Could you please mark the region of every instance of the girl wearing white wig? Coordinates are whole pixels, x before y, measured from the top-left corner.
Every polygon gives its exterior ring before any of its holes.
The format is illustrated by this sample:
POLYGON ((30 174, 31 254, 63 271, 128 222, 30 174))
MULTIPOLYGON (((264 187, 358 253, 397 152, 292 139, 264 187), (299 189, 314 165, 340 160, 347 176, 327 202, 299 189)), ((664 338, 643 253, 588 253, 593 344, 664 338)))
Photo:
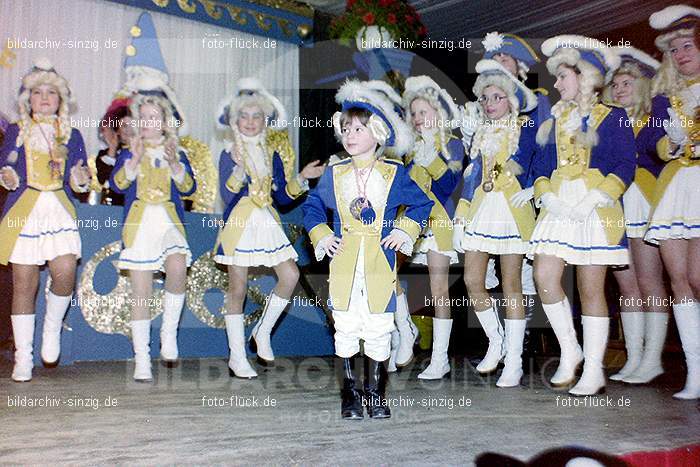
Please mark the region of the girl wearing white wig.
POLYGON ((288 304, 298 280, 299 272, 295 262, 298 256, 285 233, 275 206, 287 206, 308 189, 307 179, 319 177, 325 168, 317 160, 305 166, 296 176, 296 157, 286 129, 278 129, 287 117, 280 101, 269 93, 257 79, 246 78, 239 81, 232 96, 226 99, 220 110, 218 120, 219 127, 232 132, 228 148, 221 152, 219 167, 221 196, 226 204, 224 212, 225 226, 220 230, 215 249, 215 262, 229 266, 229 288, 226 304, 225 322, 230 350, 229 367, 232 377, 251 378, 258 376, 246 358, 243 307, 247 291, 248 267, 262 266, 274 268, 279 281, 266 301, 262 315, 251 334, 251 338, 257 349, 258 361, 264 365, 273 365, 274 357, 270 340, 273 327, 288 304))
POLYGON ((655 42, 663 54, 662 64, 652 83, 651 123, 638 134, 644 150, 667 162, 658 179, 652 203, 652 212, 645 238, 649 242, 658 242, 664 265, 669 276, 674 299, 672 308, 685 354, 688 372, 684 389, 673 396, 680 399, 700 399, 700 205, 697 201, 700 194, 700 66, 700 45, 697 40, 700 26, 700 9, 682 5, 672 5, 650 16, 650 26, 661 31, 655 42))
MULTIPOLYGON (((447 353, 450 338, 452 323, 449 301, 448 265, 458 262, 457 254, 452 247, 451 211, 448 201, 459 181, 464 155, 464 148, 459 138, 454 136, 452 130, 460 114, 451 96, 428 76, 417 76, 406 79, 403 97, 403 106, 406 119, 412 129, 416 139, 412 150, 405 156, 405 165, 411 177, 434 203, 428 223, 422 230, 413 252, 413 263, 428 265, 431 290, 434 302, 435 316, 433 320, 433 347, 430 365, 417 377, 421 379, 441 379, 450 369, 447 353)), ((400 339, 395 358, 396 366, 405 366, 411 360, 413 345, 417 336, 411 325, 406 294, 399 292, 395 317, 400 339)))
POLYGON ((496 60, 485 59, 477 63, 476 70, 479 74, 473 88, 485 118, 475 131, 470 150, 471 163, 464 172, 464 186, 455 215, 453 243, 456 250, 465 253, 464 280, 479 321, 489 340, 488 351, 476 370, 485 374, 495 371, 499 362, 505 356, 505 369, 496 384, 500 387, 511 387, 519 385, 523 373, 521 357, 526 324, 523 304, 521 269, 535 221, 529 172, 535 149, 535 126, 531 118, 519 114, 531 111, 536 105, 536 96, 496 60), (498 306, 490 299, 485 283, 489 255, 499 256, 503 278, 504 301, 506 305, 505 334, 498 318, 498 306))
POLYGON ((605 91, 606 98, 626 109, 629 119, 626 124, 634 130, 637 147, 637 161, 634 180, 623 196, 623 207, 630 252, 629 265, 625 268, 616 268, 613 272, 621 292, 621 317, 627 351, 627 361, 623 368, 609 379, 631 383, 646 383, 663 372, 661 356, 666 335, 669 307, 666 303, 668 294, 664 285, 663 265, 658 247, 643 241, 646 230, 657 177, 663 168, 663 163, 640 145, 641 130, 649 123, 651 107, 651 80, 659 66, 658 62, 640 50, 630 47, 614 49, 621 57, 621 65, 614 73, 605 91))
POLYGON ((552 108, 553 118, 543 123, 537 134, 538 151, 533 167, 536 204, 542 208, 532 238, 528 255, 534 258, 535 279, 545 312, 560 344, 561 352, 560 364, 550 382, 556 386, 568 386, 574 379, 576 369, 585 355, 583 375, 569 392, 574 395, 592 395, 605 390, 603 359, 607 344, 609 325, 608 309, 604 292, 605 277, 608 265, 626 265, 628 261, 627 241, 620 198, 632 181, 636 164, 634 134, 631 128, 624 125, 628 117, 624 110, 599 103, 597 91, 602 88, 605 76, 619 67, 620 57, 595 39, 578 36, 556 36, 542 43, 542 51, 548 57, 547 68, 557 79, 555 86, 562 98, 552 108), (582 353, 573 325, 572 310, 561 284, 565 264, 577 266, 577 283, 582 305, 584 348, 582 353))
POLYGON ((33 342, 35 323, 35 299, 38 287, 40 267, 48 263, 52 283, 47 298, 42 336, 41 357, 46 365, 57 365, 61 349, 60 342, 63 320, 70 303, 74 286, 77 259, 81 257, 81 243, 77 225, 73 194, 86 192, 90 179, 83 140, 79 131, 70 126, 71 91, 65 78, 57 73, 47 60, 42 59, 23 77, 18 99, 20 121, 8 127, 0 153, 0 186, 9 191, 2 213, 2 223, 0 227, 0 264, 12 263, 13 285, 12 322, 15 345, 15 361, 11 379, 20 382, 31 380, 33 365, 33 342))
POLYGON ((182 197, 190 195, 196 190, 195 179, 185 152, 178 149, 177 128, 173 115, 174 104, 161 92, 142 91, 131 98, 130 112, 134 119, 135 130, 128 147, 120 150, 109 182, 116 192, 125 196, 122 238, 123 246, 119 256, 118 268, 129 271, 133 295, 131 317, 132 342, 135 358, 134 380, 139 381, 152 381, 150 350, 151 315, 148 303, 152 295, 154 272, 161 271, 165 273, 163 312, 160 336, 161 340, 160 354, 164 362, 171 363, 178 360, 177 331, 185 299, 187 267, 191 264, 191 252, 186 238, 182 197))
MULTIPOLYGON (((492 59, 498 62, 508 71, 523 83, 527 81, 529 71, 541 61, 537 52, 530 46, 526 40, 512 33, 502 33, 495 31, 486 34, 481 43, 484 48, 483 59, 492 59)), ((526 322, 530 322, 534 316, 535 310, 535 297, 537 293, 534 282, 532 262, 523 258, 521 280, 523 293, 526 297, 525 304, 526 322)), ((535 128, 539 128, 540 123, 550 117, 551 107, 547 89, 542 88, 531 89, 537 98, 537 106, 526 114, 531 120, 535 128)), ((488 263, 487 282, 487 288, 491 289, 497 287, 499 283, 495 270, 495 259, 491 258, 488 263)), ((526 342, 534 342, 534 336, 529 339, 530 333, 526 326, 526 342)), ((469 134, 469 126, 465 126, 466 133, 469 134)), ((464 108, 469 110, 469 104, 464 108)))

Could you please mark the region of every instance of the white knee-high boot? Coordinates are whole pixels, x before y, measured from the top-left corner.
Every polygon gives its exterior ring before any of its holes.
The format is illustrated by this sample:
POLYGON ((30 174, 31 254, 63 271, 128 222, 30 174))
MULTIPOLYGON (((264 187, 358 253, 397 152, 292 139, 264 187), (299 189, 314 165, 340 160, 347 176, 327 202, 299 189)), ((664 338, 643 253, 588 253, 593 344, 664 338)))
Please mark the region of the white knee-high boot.
POLYGON ((631 373, 622 379, 623 382, 634 384, 642 384, 647 383, 664 372, 661 358, 666 337, 669 317, 667 313, 651 312, 644 312, 644 343, 644 347, 640 363, 631 373))
POLYGON ((248 361, 245 348, 244 325, 244 314, 228 314, 224 316, 225 320, 228 343, 230 350, 230 355, 228 363, 228 367, 236 377, 248 379, 257 377, 257 374, 248 361))
POLYGON ((503 342, 504 340, 504 331, 496 309, 493 304, 490 309, 475 313, 483 329, 489 340, 489 344, 486 354, 476 368, 479 373, 489 373, 495 370, 505 353, 503 342))
POLYGON ((133 379, 137 381, 149 381, 153 380, 152 373, 150 351, 150 336, 151 320, 135 320, 131 321, 132 339, 132 343, 134 352, 135 366, 133 379))
POLYGON ((396 327, 400 335, 400 341, 395 360, 395 366, 400 367, 408 365, 413 358, 413 347, 418 337, 417 331, 411 320, 408 308, 407 298, 405 293, 396 297, 396 310, 394 315, 396 327))
POLYGON ((585 358, 582 376, 575 386, 569 391, 570 394, 579 396, 588 395, 593 395, 604 392, 606 383, 603 367, 603 361, 607 346, 609 331, 609 323, 610 319, 606 317, 583 316, 582 319, 584 339, 584 344, 583 349, 585 358))
POLYGON ((566 296, 561 302, 550 304, 542 304, 545 313, 560 345, 561 353, 559 366, 550 381, 553 386, 566 386, 574 381, 576 369, 583 359, 583 352, 577 340, 576 333, 573 324, 573 320, 571 306, 566 296))
POLYGON ((166 361, 173 361, 177 360, 179 355, 177 341, 177 337, 178 327, 185 299, 185 294, 175 294, 165 291, 164 298, 164 308, 160 332, 161 348, 161 358, 166 361))
POLYGON ((45 364, 51 365, 56 364, 60 356, 61 338, 61 332, 63 325, 63 321, 71 301, 72 295, 66 296, 58 296, 49 291, 46 303, 46 312, 43 325, 41 352, 41 357, 45 364))
POLYGON ((627 377, 632 375, 641 362, 645 330, 645 313, 640 311, 638 312, 620 312, 622 323, 625 342, 625 346, 627 351, 627 360, 625 364, 618 373, 611 375, 610 379, 616 381, 620 381, 627 377))
POLYGON ((269 296, 261 317, 251 333, 251 337, 255 342, 258 359, 262 364, 268 364, 274 362, 274 356, 270 340, 273 327, 290 301, 277 296, 273 291, 269 296))
POLYGON ((418 375, 419 379, 433 380, 442 378, 451 370, 447 353, 449 345, 453 319, 447 319, 433 318, 433 344, 430 364, 423 372, 418 375))
POLYGON ((523 343, 524 339, 526 323, 526 319, 505 319, 505 357, 504 361, 505 365, 502 373, 496 384, 499 387, 514 387, 519 385, 523 375, 522 364, 523 343))
POLYGON ((691 400, 700 398, 700 302, 690 302, 673 305, 673 310, 686 359, 687 369, 685 388, 672 396, 677 399, 691 400))
POLYGON ((33 358, 33 341, 35 325, 35 314, 13 314, 11 317, 13 332, 15 349, 14 358, 14 365, 12 375, 12 379, 17 382, 26 382, 32 380, 33 358))

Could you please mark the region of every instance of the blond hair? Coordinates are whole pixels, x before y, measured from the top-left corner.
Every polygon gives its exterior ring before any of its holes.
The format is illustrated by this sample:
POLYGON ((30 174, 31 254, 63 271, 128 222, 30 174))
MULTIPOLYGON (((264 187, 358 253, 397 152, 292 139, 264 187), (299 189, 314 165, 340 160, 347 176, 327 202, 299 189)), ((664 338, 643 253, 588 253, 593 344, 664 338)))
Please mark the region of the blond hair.
POLYGON ((634 101, 631 107, 626 109, 629 117, 635 120, 640 120, 650 113, 651 109, 651 80, 642 73, 638 65, 632 62, 625 62, 622 66, 613 73, 612 79, 609 84, 604 88, 603 97, 604 101, 614 102, 612 95, 612 88, 614 78, 620 75, 628 75, 634 78, 634 89, 633 93, 634 101))

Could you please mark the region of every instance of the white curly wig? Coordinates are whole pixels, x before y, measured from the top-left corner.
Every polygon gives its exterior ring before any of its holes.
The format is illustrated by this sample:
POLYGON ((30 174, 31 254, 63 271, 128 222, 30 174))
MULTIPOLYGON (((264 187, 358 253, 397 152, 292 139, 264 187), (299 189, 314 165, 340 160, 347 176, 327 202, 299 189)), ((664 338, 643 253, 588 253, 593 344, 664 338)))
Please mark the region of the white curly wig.
POLYGON ((171 123, 175 122, 175 118, 172 109, 172 104, 165 98, 157 95, 137 94, 132 99, 129 108, 130 108, 130 112, 137 124, 139 124, 138 120, 140 119, 140 109, 143 105, 150 104, 157 106, 161 109, 161 113, 163 117, 162 126, 163 133, 167 141, 168 140, 173 139, 177 140, 178 126, 171 123))
POLYGON ((31 70, 22 78, 20 91, 18 97, 18 108, 19 118, 23 128, 28 128, 32 118, 32 114, 30 100, 31 91, 35 88, 45 84, 54 87, 58 92, 60 99, 57 115, 59 119, 60 132, 64 135, 70 135, 71 125, 70 126, 69 116, 75 109, 75 103, 72 97, 72 92, 66 79, 55 71, 49 59, 41 58, 35 61, 31 70))

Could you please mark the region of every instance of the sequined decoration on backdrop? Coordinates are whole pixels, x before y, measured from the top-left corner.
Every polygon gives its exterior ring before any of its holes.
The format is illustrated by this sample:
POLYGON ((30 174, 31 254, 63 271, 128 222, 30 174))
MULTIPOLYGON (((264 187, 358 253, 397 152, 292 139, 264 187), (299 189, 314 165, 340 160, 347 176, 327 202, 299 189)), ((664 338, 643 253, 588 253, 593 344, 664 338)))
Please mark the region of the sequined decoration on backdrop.
MULTIPOLYGON (((104 296, 94 290, 93 278, 99 265, 114 255, 118 255, 121 248, 121 241, 116 241, 101 248, 85 265, 79 279, 77 290, 77 295, 85 321, 96 331, 109 334, 122 334, 130 337, 130 314, 132 306, 131 286, 128 276, 120 274, 115 288, 104 296)), ((203 323, 214 328, 225 328, 224 313, 224 305, 212 312, 205 303, 205 294, 212 289, 219 289, 224 295, 228 287, 228 272, 224 269, 220 269, 214 261, 212 252, 207 252, 195 260, 187 273, 186 308, 203 323)), ((262 313, 269 291, 263 290, 262 279, 272 274, 249 273, 247 297, 256 307, 253 312, 245 315, 244 322, 247 327, 256 323, 262 313)), ((164 292, 162 288, 156 289, 151 307, 151 320, 162 312, 162 303, 164 292)), ((289 238, 292 244, 304 235, 303 227, 297 224, 288 224, 287 229, 289 238)), ((49 280, 46 291, 50 284, 49 280)))
MULTIPOLYGON (((132 305, 134 300, 131 294, 131 286, 128 276, 119 273, 116 286, 108 293, 103 295, 95 291, 93 281, 97 268, 102 262, 119 253, 121 249, 121 241, 116 241, 106 245, 96 252, 86 263, 80 276, 77 289, 77 296, 81 311, 86 322, 96 331, 109 334, 122 334, 130 337, 131 331, 129 324, 132 305)), ((162 311, 162 307, 164 292, 163 288, 154 288, 153 300, 149 300, 151 319, 157 317, 162 311)), ((50 278, 47 282, 47 293, 50 283, 50 278)))
MULTIPOLYGON (((224 317, 225 303, 214 313, 210 311, 205 302, 205 295, 209 290, 218 289, 225 294, 228 288, 228 274, 226 270, 219 269, 213 258, 213 252, 208 252, 195 260, 187 275, 186 306, 200 321, 211 327, 224 329, 225 325, 224 317)), ((246 314, 244 318, 244 325, 248 326, 256 322, 261 315, 267 296, 255 282, 263 275, 249 274, 249 282, 247 298, 261 308, 255 309, 253 313, 246 314)))
POLYGON ((215 204, 218 186, 218 173, 213 163, 211 152, 208 146, 202 142, 189 136, 186 136, 179 139, 180 147, 185 150, 193 171, 197 185, 195 193, 187 197, 182 198, 186 200, 193 200, 192 211, 202 213, 212 213, 215 204))

